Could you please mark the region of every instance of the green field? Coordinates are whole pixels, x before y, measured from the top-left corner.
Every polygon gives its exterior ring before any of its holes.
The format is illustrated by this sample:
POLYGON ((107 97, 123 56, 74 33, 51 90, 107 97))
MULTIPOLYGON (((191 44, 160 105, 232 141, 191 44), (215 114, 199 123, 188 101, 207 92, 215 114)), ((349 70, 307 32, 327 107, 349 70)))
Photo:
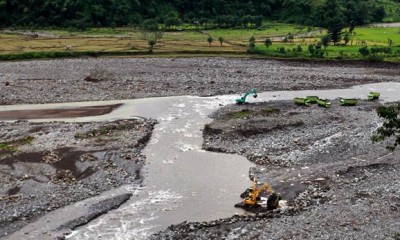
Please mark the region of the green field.
MULTIPOLYGON (((300 25, 265 22, 263 29, 230 29, 196 30, 168 31, 164 32, 163 37, 157 41, 152 56, 169 54, 174 55, 185 54, 238 55, 244 55, 248 49, 250 37, 254 36, 256 47, 251 52, 269 57, 294 57, 311 58, 307 51, 310 44, 315 44, 320 41, 321 37, 326 34, 326 30, 301 26, 300 25), (268 37, 272 39, 273 45, 267 49, 264 45, 264 41, 268 37), (283 38, 291 34, 295 37, 288 43, 283 43, 283 38), (299 44, 303 50, 302 52, 292 52, 299 44), (210 35, 213 39, 211 45, 206 41, 210 35), (284 47, 285 53, 281 53, 276 49, 284 47), (220 36, 225 40, 222 44, 218 41, 220 36)), ((64 30, 54 30, 40 31, 39 36, 33 37, 22 32, 6 33, 0 34, 0 59, 6 60, 32 58, 78 57, 84 55, 111 55, 148 54, 149 44, 141 32, 132 28, 97 28, 79 32, 71 32, 64 30)), ((392 39, 392 53, 380 56, 389 61, 399 61, 400 35, 400 27, 356 27, 351 41, 345 47, 343 41, 337 46, 329 45, 324 54, 325 59, 363 59, 359 52, 362 45, 366 45, 370 48, 374 46, 388 47, 388 39, 392 39)))

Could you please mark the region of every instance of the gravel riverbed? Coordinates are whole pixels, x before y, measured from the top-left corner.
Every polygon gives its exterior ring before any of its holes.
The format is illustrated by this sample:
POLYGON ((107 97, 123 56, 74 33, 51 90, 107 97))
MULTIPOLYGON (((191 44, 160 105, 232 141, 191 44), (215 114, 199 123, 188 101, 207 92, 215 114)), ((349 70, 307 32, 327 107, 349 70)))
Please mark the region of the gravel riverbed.
MULTIPOLYGON (((287 100, 238 106, 229 105, 212 114, 213 122, 205 127, 203 148, 207 150, 241 154, 258 165, 248 173, 262 181, 268 181, 278 193, 288 200, 289 208, 266 212, 253 216, 239 216, 202 223, 184 223, 170 227, 152 236, 153 239, 381 239, 398 239, 400 234, 400 196, 399 151, 389 152, 385 149, 385 143, 372 144, 369 137, 381 122, 373 111, 379 103, 361 101, 357 107, 339 107, 337 100, 329 110, 313 106, 309 108, 296 106, 287 100)), ((313 89, 334 89, 375 82, 400 81, 400 69, 398 64, 380 63, 305 62, 224 58, 90 58, 76 59, 11 62, 0 62, 0 105, 35 103, 71 102, 185 95, 205 96, 242 93, 252 88, 262 91, 313 89)), ((150 137, 155 121, 149 118, 123 121, 96 123, 58 123, 0 122, 0 239, 50 211, 127 183, 141 184, 140 170, 146 158, 140 153, 150 137)), ((122 196, 121 201, 111 204, 111 209, 122 203, 126 196, 122 196)))
POLYGON ((0 62, 0 104, 42 103, 126 99, 149 97, 184 95, 195 95, 204 96, 230 94, 239 94, 255 87, 259 92, 266 91, 312 89, 347 88, 351 86, 374 82, 393 81, 399 81, 400 70, 399 65, 386 63, 377 64, 361 63, 319 62, 307 62, 222 58, 146 58, 142 59, 91 58, 87 59, 73 59, 15 62, 0 62))
POLYGON ((321 108, 315 105, 311 107, 297 106, 287 101, 249 104, 241 106, 231 105, 223 108, 212 114, 214 121, 205 127, 203 147, 207 150, 241 154, 258 165, 250 170, 249 176, 254 177, 260 182, 269 182, 275 192, 288 201, 289 208, 260 213, 255 216, 241 217, 237 216, 208 223, 185 223, 171 227, 153 236, 153 239, 398 239, 400 231, 400 161, 400 150, 392 152, 385 149, 385 143, 371 143, 370 136, 381 122, 374 110, 379 103, 361 101, 356 107, 341 107, 335 100, 331 109, 321 108))
POLYGON ((13 123, 0 123, 0 238, 6 236, 50 211, 99 194, 110 189, 115 188, 123 184, 139 184, 143 180, 140 170, 145 161, 145 157, 141 153, 151 135, 155 121, 138 119, 98 123, 29 123, 25 121, 20 121, 13 123))

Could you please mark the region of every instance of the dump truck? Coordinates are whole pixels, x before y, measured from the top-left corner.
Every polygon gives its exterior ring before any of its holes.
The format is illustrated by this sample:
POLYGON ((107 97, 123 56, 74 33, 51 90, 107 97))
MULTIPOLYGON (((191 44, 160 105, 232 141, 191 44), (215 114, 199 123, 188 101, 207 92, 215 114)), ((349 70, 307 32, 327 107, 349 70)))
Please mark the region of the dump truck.
POLYGON ((297 105, 306 106, 311 106, 311 102, 306 98, 295 98, 293 99, 295 104, 297 105))
POLYGON ((370 92, 368 95, 368 99, 369 101, 378 100, 380 96, 380 93, 378 92, 370 92))
POLYGON ((312 104, 316 104, 319 98, 318 96, 307 96, 306 99, 312 104))
POLYGON ((324 99, 318 99, 317 102, 318 106, 326 108, 330 108, 331 107, 331 103, 328 99, 322 100, 324 99))
POLYGON ((340 101, 340 105, 343 106, 356 106, 358 102, 358 100, 357 99, 349 98, 341 98, 340 101))

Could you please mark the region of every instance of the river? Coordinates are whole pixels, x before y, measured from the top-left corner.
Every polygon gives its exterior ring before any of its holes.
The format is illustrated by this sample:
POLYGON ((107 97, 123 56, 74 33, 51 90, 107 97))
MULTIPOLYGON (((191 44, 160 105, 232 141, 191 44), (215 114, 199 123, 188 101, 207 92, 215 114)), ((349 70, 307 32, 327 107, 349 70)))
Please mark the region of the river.
MULTIPOLYGON (((32 109, 55 109, 69 107, 104 105, 122 103, 121 107, 106 115, 91 117, 60 119, 32 120, 37 122, 59 120, 74 122, 103 121, 140 117, 153 118, 159 121, 155 128, 151 139, 144 152, 147 158, 147 163, 144 169, 144 181, 141 187, 124 186, 114 191, 133 193, 133 197, 119 208, 108 213, 77 229, 66 238, 71 239, 144 239, 150 234, 174 224, 186 221, 207 221, 246 213, 232 206, 240 201, 239 194, 251 184, 248 177, 248 169, 254 165, 241 156, 228 154, 207 152, 201 149, 202 139, 202 130, 206 124, 213 120, 207 117, 212 112, 225 105, 234 103, 236 96, 231 95, 202 98, 186 96, 174 97, 141 99, 118 101, 65 103, 38 105, 1 106, 0 111, 32 109)), ((260 93, 257 99, 249 98, 248 102, 261 101, 284 100, 311 95, 317 95, 322 98, 334 99, 339 97, 358 98, 365 99, 369 91, 376 91, 381 92, 382 100, 388 102, 400 100, 400 83, 380 83, 358 86, 348 89, 334 90, 284 91, 260 93)), ((24 229, 41 229, 40 224, 32 223, 24 229)), ((53 214, 52 221, 57 221, 57 215, 62 222, 63 216, 53 214)), ((10 237, 15 240, 19 236, 18 232, 10 237)), ((34 239, 36 234, 29 235, 34 239)))

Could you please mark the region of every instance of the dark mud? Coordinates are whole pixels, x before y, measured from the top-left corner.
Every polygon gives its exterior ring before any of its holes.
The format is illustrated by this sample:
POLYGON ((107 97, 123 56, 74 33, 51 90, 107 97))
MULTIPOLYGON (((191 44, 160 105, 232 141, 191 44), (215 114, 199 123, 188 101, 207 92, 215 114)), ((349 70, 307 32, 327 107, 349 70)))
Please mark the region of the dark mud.
MULTIPOLYGON (((64 109, 42 110, 32 110, 0 111, 0 120, 16 120, 37 119, 42 119, 65 118, 72 118, 92 116, 98 116, 107 114, 111 112, 121 106, 123 104, 115 104, 117 105, 97 106, 90 107, 72 108, 64 109)), ((32 129, 31 131, 36 131, 36 129, 32 129)))

